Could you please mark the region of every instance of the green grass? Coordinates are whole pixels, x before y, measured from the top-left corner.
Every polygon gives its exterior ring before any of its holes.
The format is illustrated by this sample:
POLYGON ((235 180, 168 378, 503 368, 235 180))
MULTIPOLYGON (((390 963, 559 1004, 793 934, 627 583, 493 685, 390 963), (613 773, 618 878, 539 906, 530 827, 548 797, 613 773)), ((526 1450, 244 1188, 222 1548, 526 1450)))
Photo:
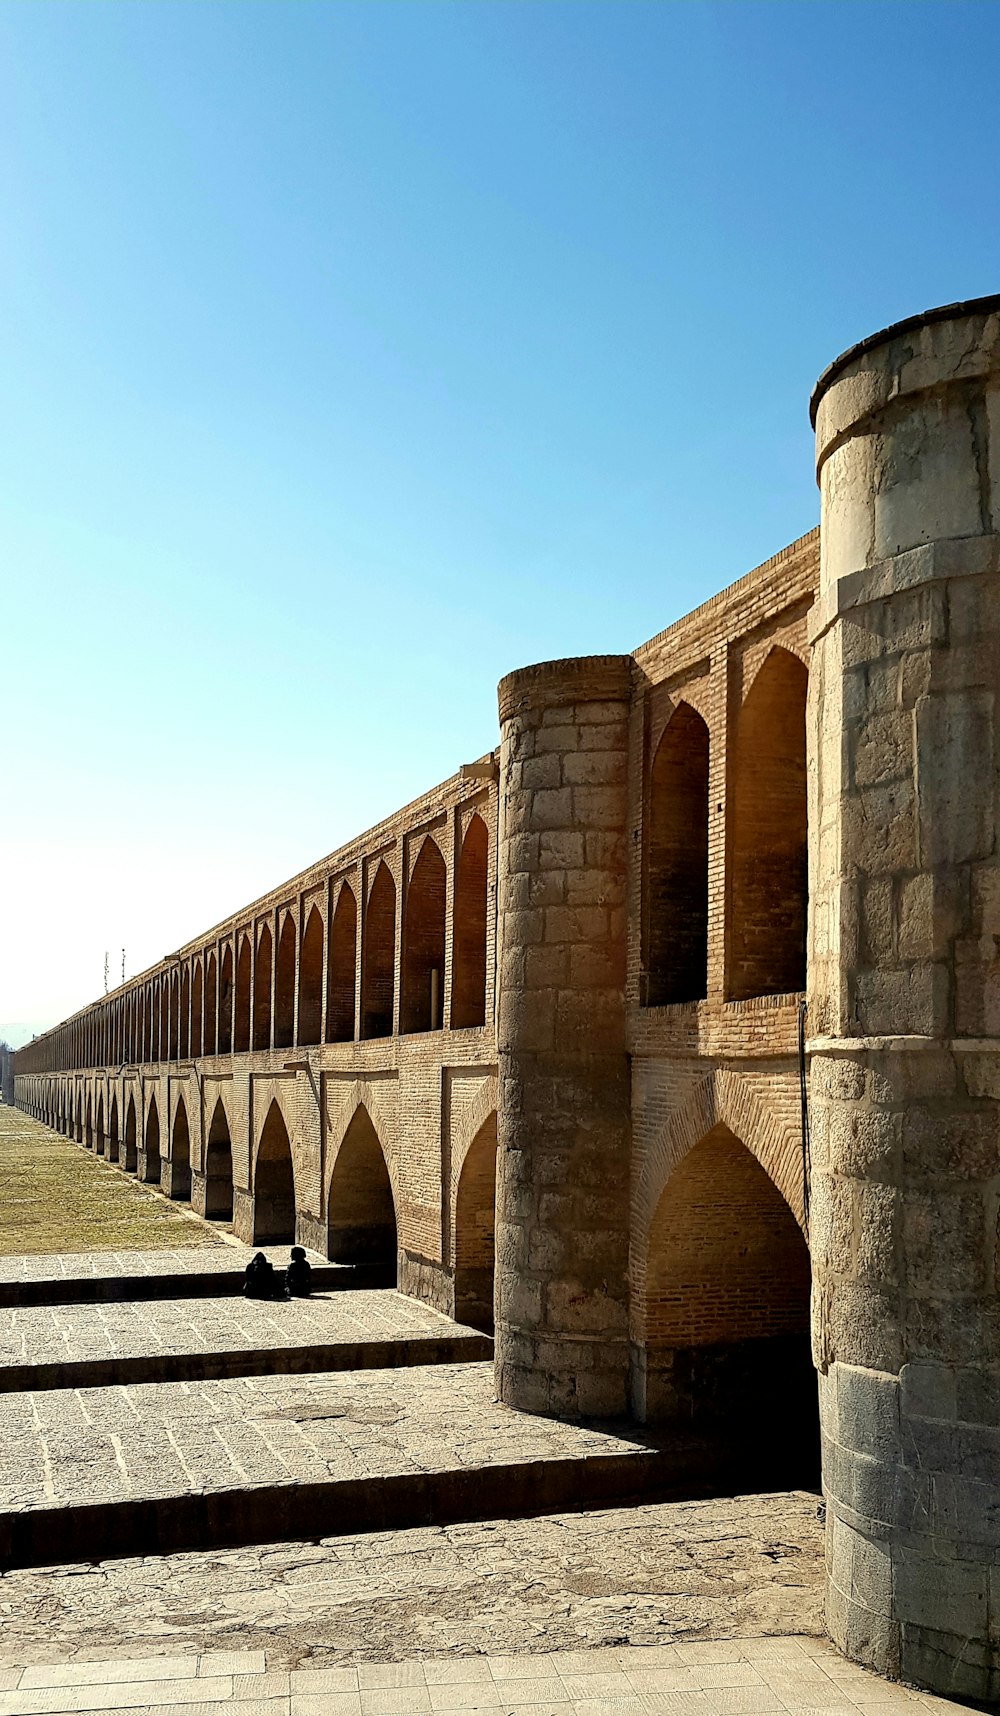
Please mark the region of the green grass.
POLYGON ((114 1166, 16 1109, 0 1104, 0 1256, 115 1250, 142 1250, 220 1244, 214 1232, 114 1166))

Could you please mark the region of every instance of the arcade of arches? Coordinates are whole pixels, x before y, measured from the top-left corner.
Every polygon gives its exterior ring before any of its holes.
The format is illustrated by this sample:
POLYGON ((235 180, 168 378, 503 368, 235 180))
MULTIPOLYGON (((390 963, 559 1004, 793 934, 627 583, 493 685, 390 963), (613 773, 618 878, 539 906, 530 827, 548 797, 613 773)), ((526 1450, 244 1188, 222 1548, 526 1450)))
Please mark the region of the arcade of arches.
POLYGON ((552 1411, 622 1412, 692 1427, 723 1425, 780 1386, 797 1411, 803 1448, 814 1446, 815 1390, 806 1360, 809 1254, 788 1190, 800 1149, 796 1039, 804 972, 807 614, 816 582, 816 538, 809 537, 629 658, 621 726, 602 677, 566 711, 557 692, 535 735, 521 699, 518 732, 494 753, 19 1054, 18 1099, 87 1146, 254 1244, 303 1242, 338 1263, 393 1268, 400 1287, 497 1336, 513 1401, 552 1411), (602 1074, 594 1096, 522 1133, 529 1104, 557 1099, 564 1067, 592 1044, 602 1074), (518 1399, 518 1354, 556 1353, 562 1341, 590 1371, 518 1399), (594 1139, 625 1093, 613 1154, 596 1161, 560 1139, 594 1139), (533 1202, 519 1177, 533 1149, 545 1147, 533 1202), (722 1078, 729 1097, 706 1103, 703 1091, 722 1078), (515 1290, 502 1260, 518 1258, 515 1290))

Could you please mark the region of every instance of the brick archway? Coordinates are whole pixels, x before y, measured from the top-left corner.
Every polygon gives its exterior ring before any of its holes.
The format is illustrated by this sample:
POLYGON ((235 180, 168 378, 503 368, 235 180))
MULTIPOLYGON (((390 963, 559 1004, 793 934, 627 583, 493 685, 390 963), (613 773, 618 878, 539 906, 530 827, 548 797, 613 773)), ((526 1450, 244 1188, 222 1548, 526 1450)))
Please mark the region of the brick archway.
POLYGON ((398 1245, 397 1204, 388 1157, 366 1103, 358 1101, 333 1159, 326 1198, 327 1226, 327 1252, 330 1260, 343 1263, 395 1263, 398 1245))

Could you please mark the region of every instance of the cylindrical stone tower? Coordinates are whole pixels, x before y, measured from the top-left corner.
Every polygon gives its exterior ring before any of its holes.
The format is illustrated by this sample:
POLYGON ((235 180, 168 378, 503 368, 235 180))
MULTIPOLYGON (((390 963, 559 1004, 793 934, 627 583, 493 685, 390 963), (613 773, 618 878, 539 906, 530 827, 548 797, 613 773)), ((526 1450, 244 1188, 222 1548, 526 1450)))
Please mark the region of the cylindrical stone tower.
POLYGON ((811 1038, 813 1325, 820 1389, 827 1503, 828 1623, 834 1642, 862 1663, 936 1689, 986 1699, 1000 1697, 1000 1310, 997 1243, 1000 1200, 1000 804, 998 794, 1000 662, 1000 297, 934 311, 880 333, 844 355, 820 379, 813 403, 822 504, 821 589, 812 626, 809 1029, 811 1038))
POLYGON ((627 1286, 630 1112, 625 1022, 627 763, 631 657, 611 656, 548 662, 510 674, 499 685, 501 736, 498 1003, 499 1100, 495 1344, 498 1394, 514 1407, 561 1416, 624 1414, 626 1407, 628 1359, 627 1286))

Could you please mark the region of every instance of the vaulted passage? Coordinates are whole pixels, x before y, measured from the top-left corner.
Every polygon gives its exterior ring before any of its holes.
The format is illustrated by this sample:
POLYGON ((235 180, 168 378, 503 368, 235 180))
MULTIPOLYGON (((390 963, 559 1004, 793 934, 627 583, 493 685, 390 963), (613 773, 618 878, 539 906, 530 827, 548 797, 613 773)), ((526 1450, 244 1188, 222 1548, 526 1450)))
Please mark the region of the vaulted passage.
POLYGON ((801 991, 805 986, 807 884, 805 720, 808 670, 792 653, 778 647, 771 650, 752 685, 739 716, 730 802, 729 861, 730 882, 727 992, 730 999, 801 991))
POLYGON ((161 1177, 160 1131, 157 1104, 155 1096, 151 1099, 146 1121, 144 1140, 144 1167, 142 1178, 149 1183, 159 1184, 161 1177))
POLYGON ((231 1139, 227 1116, 220 1098, 216 1103, 209 1131, 205 1163, 206 1195, 205 1212, 206 1218, 218 1220, 231 1220, 233 1215, 233 1176, 231 1139))
POLYGON ((179 1001, 179 989, 177 976, 175 972, 170 981, 169 1038, 169 1049, 167 1059, 174 1060, 178 1058, 179 1001))
POLYGON ((272 1101, 265 1122, 258 1149, 254 1177, 253 1218, 253 1244, 293 1243, 295 1239, 295 1190, 290 1141, 281 1111, 276 1101, 272 1101))
POLYGON ((234 1014, 234 1053, 248 1052, 250 1045, 250 1029, 251 969, 252 959, 249 938, 244 936, 240 943, 236 974, 234 1014))
POLYGON ((487 908, 488 874, 488 836, 485 824, 477 813, 471 819, 459 853, 455 886, 452 979, 451 1028, 478 1027, 486 1023, 487 908))
POLYGON ((330 934, 328 964, 327 1042, 352 1041, 355 1034, 357 911, 355 895, 347 883, 341 886, 330 934))
POLYGON ((659 742, 650 773, 647 834, 647 892, 645 906, 647 1005, 667 1005, 702 999, 707 995, 708 935, 708 835, 709 735, 707 725, 691 707, 681 702, 670 719, 659 742))
POLYGON ((119 1114, 117 1093, 112 1098, 109 1121, 108 1158, 112 1163, 117 1163, 119 1159, 120 1148, 119 1127, 119 1114))
POLYGON ((207 960, 205 982, 204 1027, 204 1052, 207 1057, 216 1054, 217 1036, 217 1008, 218 1004, 217 987, 218 983, 217 974, 218 969, 216 956, 213 952, 207 960))
MULTIPOLYGON (((231 946, 227 946, 222 960, 219 1002, 218 1047, 219 1053, 226 1054, 232 1052, 234 1043, 233 1022, 234 996, 233 963, 233 952, 231 946)), ((249 955, 246 972, 247 994, 249 989, 249 955)))
POLYGON ((300 957, 297 1041, 302 1046, 320 1044, 322 1031, 322 984, 324 947, 323 918, 315 905, 310 912, 302 940, 300 957))
POLYGON ((93 1149, 92 1098, 88 1095, 86 1102, 86 1113, 84 1137, 84 1143, 86 1148, 93 1149))
POLYGON ((201 1057, 203 1039, 202 1024, 203 1002, 203 977, 201 961, 195 963, 192 987, 191 1020, 191 1055, 195 1058, 201 1057))
POLYGON ((170 1197, 180 1200, 189 1200, 191 1195, 190 1150, 189 1126, 184 1100, 180 1097, 175 1114, 171 1144, 170 1179, 170 1197))
POLYGON ((190 1042, 189 1031, 191 1007, 191 987, 189 970, 186 966, 180 980, 180 1009, 178 1027, 178 1058, 183 1059, 188 1058, 190 1042))
POLYGON ((390 1036, 393 1030, 396 887, 392 876, 384 861, 380 861, 369 895, 364 927, 362 993, 362 1035, 367 1038, 390 1036))
POLYGON ((96 1154, 103 1156, 105 1152, 104 1107, 103 1094, 98 1096, 95 1142, 96 1154))
POLYGON ((136 1112, 134 1098, 130 1096, 127 1107, 123 1150, 122 1167, 128 1172, 135 1173, 137 1169, 137 1129, 136 1112))
POLYGON ((396 1263, 397 1227, 390 1179, 377 1133, 366 1109, 361 1105, 353 1117, 336 1158, 328 1199, 328 1256, 333 1261, 344 1263, 396 1263))
POLYGON ((454 1243, 455 1261, 455 1320, 491 1333, 494 1325, 494 1278, 497 1124, 494 1112, 479 1130, 465 1157, 456 1194, 454 1243))
POLYGON ((272 937, 269 929, 266 925, 261 931, 257 946, 254 974, 253 1015, 253 1049, 266 1051, 271 1045, 271 985, 272 963, 272 937))
POLYGON ((279 938, 275 971, 274 1023, 274 1047, 279 1048, 291 1047, 294 1041, 296 942, 296 933, 294 919, 290 913, 285 916, 279 938))
POLYGON ((751 1438, 802 1463, 800 1482, 815 1474, 817 1422, 816 1382, 809 1351, 810 1264, 807 1246, 791 1210, 755 1156, 721 1123, 681 1160, 664 1189, 650 1229, 645 1298, 644 1415, 649 1422, 681 1422, 751 1438))
POLYGON ((401 1031, 418 1032, 440 1029, 442 1021, 445 943, 446 875, 444 860, 436 843, 429 836, 423 842, 407 889, 404 918, 401 999, 401 1031))

